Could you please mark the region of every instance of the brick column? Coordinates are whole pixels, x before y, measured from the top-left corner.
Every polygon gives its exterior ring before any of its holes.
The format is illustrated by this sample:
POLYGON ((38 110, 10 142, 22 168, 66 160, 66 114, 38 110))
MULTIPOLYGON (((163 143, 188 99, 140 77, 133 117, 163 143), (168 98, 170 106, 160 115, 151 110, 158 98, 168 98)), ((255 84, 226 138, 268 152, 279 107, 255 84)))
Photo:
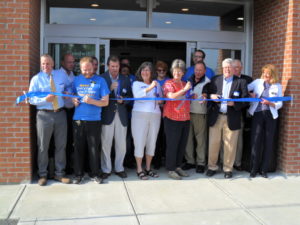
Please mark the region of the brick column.
POLYGON ((300 71, 299 67, 300 59, 300 47, 299 43, 300 37, 299 27, 300 19, 300 0, 276 0, 272 1, 260 0, 254 0, 254 25, 253 74, 256 78, 260 76, 262 66, 268 63, 274 64, 279 68, 281 81, 284 89, 284 95, 289 96, 293 94, 295 99, 293 105, 288 102, 284 104, 280 114, 278 157, 278 169, 288 174, 299 174, 300 172, 300 94, 300 71))
POLYGON ((39 36, 40 0, 25 0, 21 1, 11 0, 0 1, 0 90, 0 151, 0 183, 18 183, 24 181, 30 181, 32 175, 31 164, 30 121, 30 106, 23 104, 16 106, 15 103, 17 96, 21 95, 23 90, 28 90, 30 76, 39 70, 39 36))

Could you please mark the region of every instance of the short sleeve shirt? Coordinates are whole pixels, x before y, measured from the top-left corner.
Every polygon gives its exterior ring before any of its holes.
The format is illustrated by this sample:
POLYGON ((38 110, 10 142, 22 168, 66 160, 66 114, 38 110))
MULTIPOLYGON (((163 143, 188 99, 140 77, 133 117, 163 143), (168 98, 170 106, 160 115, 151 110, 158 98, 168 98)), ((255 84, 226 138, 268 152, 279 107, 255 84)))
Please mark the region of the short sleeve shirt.
MULTIPOLYGON (((172 120, 179 121, 185 121, 190 120, 190 101, 177 100, 175 101, 166 101, 166 102, 163 109, 163 117, 166 117, 172 120)), ((167 93, 175 93, 184 88, 184 87, 186 83, 182 81, 178 82, 174 82, 173 78, 172 80, 167 80, 164 85, 163 88, 164 94, 167 98, 167 93)), ((185 98, 185 96, 182 97, 185 98)))
MULTIPOLYGON (((101 77, 97 75, 94 75, 94 76, 90 78, 85 78, 82 74, 76 77, 75 77, 73 85, 73 91, 75 95, 79 95, 81 97, 85 97, 83 96, 87 95, 91 98, 98 100, 99 100, 103 97, 109 94, 109 90, 107 86, 106 81, 101 77)), ((102 120, 101 119, 101 115, 102 107, 82 102, 75 108, 75 114, 74 112, 73 120, 96 121, 102 120)))

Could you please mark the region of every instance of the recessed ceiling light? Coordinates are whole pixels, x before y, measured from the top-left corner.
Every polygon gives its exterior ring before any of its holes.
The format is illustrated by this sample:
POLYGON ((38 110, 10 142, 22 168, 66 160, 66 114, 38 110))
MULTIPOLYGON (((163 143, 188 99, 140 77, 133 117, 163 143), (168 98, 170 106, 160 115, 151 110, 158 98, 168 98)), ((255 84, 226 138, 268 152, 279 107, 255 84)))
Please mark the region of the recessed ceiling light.
POLYGON ((245 19, 242 17, 238 17, 237 20, 242 21, 245 19))
POLYGON ((99 4, 95 3, 94 3, 89 6, 93 7, 99 7, 99 4))
POLYGON ((91 18, 88 20, 92 21, 96 21, 96 18, 91 18))
POLYGON ((171 24, 173 22, 169 21, 165 21, 166 24, 171 24))
POLYGON ((182 8, 181 11, 186 12, 190 11, 189 10, 189 8, 182 8))

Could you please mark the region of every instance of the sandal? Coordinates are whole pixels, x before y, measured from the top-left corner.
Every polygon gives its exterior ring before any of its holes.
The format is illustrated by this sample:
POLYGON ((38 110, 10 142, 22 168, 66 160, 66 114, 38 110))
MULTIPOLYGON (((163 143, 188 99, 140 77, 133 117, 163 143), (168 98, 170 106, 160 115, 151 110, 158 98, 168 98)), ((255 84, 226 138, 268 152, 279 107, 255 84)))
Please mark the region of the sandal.
POLYGON ((154 178, 158 178, 160 176, 158 174, 150 169, 151 170, 146 171, 148 170, 145 170, 146 174, 147 175, 154 178))
POLYGON ((148 180, 148 177, 144 171, 140 171, 142 172, 137 172, 137 176, 142 180, 148 180))

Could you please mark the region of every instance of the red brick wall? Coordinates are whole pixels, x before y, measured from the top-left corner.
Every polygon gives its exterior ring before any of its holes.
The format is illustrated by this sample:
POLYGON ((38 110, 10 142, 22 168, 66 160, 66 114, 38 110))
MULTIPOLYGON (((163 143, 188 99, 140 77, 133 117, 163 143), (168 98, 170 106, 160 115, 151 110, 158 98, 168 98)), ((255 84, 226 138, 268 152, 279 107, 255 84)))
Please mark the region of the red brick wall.
MULTIPOLYGON (((279 68, 280 74, 281 82, 285 91, 284 95, 288 96, 293 94, 295 99, 299 99, 300 95, 300 70, 299 66, 300 60, 300 34, 299 30, 300 18, 300 0, 275 0, 271 1, 261 0, 254 0, 254 26, 253 57, 253 73, 255 77, 260 76, 262 66, 268 63, 274 64, 279 68)), ((300 173, 300 100, 295 100, 292 105, 289 103, 285 103, 281 112, 280 116, 278 156, 278 168, 285 173, 300 173)))
POLYGON ((22 104, 18 107, 14 103, 16 99, 24 90, 28 90, 30 75, 38 70, 39 50, 39 30, 40 4, 40 0, 25 0, 16 2, 15 0, 6 0, 0 2, 0 90, 0 160, 0 183, 17 183, 31 180, 31 157, 30 134, 30 109, 28 105, 22 104))

